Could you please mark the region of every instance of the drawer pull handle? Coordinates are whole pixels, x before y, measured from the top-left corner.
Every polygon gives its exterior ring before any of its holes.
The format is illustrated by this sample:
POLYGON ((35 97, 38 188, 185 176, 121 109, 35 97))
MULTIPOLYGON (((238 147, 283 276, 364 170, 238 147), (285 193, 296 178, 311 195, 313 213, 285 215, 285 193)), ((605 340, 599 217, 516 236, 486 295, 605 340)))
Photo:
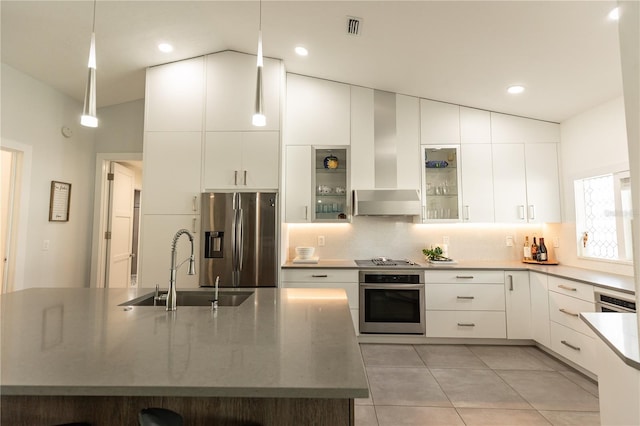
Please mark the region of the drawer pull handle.
POLYGON ((570 348, 574 350, 579 351, 581 350, 580 347, 575 346, 571 344, 564 340, 562 340, 561 343, 570 348))
POLYGON ((472 296, 457 296, 457 299, 459 299, 472 300, 476 297, 472 296))
POLYGON ((472 279, 475 277, 472 275, 457 275, 456 278, 461 279, 472 279))
POLYGON ((508 275, 509 281, 509 291, 514 291, 513 279, 513 275, 508 275))
POLYGON ((195 213, 197 210, 197 198, 199 197, 195 196, 193 198, 192 209, 195 213))
POLYGON ((559 287, 558 288, 564 289, 570 291, 577 291, 577 288, 571 287, 561 284, 557 286, 559 287))
POLYGON ((463 327, 475 327, 475 323, 457 323, 458 326, 463 327))
POLYGON ((563 308, 559 308, 559 311, 565 314, 576 317, 579 317, 579 314, 574 312, 569 311, 563 308))
POLYGON ((317 278, 326 278, 329 276, 326 274, 312 274, 312 277, 317 278))

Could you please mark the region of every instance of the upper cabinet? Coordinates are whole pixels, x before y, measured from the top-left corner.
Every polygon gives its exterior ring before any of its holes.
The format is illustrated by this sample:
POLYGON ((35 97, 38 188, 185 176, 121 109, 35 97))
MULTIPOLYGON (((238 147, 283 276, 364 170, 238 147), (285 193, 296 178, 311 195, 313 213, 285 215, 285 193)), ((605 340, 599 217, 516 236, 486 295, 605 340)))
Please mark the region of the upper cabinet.
POLYGON ((460 144, 460 106, 442 102, 420 99, 421 133, 421 144, 433 144, 437 145, 446 144, 460 144))
POLYGON ((561 222, 560 193, 558 158, 558 145, 554 143, 541 143, 539 144, 529 144, 525 145, 525 165, 527 176, 527 215, 529 223, 557 222, 561 222))
POLYGON ((391 188, 418 189, 420 180, 419 149, 419 135, 420 123, 418 98, 360 87, 351 86, 351 184, 354 189, 391 188))
POLYGON ((201 131, 203 122, 205 66, 203 57, 191 59, 153 67, 147 69, 146 78, 145 111, 145 131, 201 131))
POLYGON ((423 145, 423 165, 424 165, 422 198, 423 202, 423 221, 460 221, 460 188, 459 145, 423 145))
POLYGON ((492 167, 493 160, 492 155, 492 144, 485 144, 473 143, 473 144, 461 144, 461 171, 462 193, 462 218, 465 222, 482 223, 489 223, 494 222, 494 179, 492 167))
POLYGON ((348 146, 350 142, 350 87, 345 84, 293 74, 287 74, 286 83, 286 111, 283 140, 285 145, 337 145, 348 146))
POLYGON ((269 190, 277 189, 279 180, 279 132, 207 132, 205 141, 204 158, 204 190, 216 189, 269 190))
POLYGON ((491 112, 491 125, 492 143, 496 144, 509 143, 560 143, 560 134, 559 125, 555 123, 491 112))
POLYGON ((284 73, 281 61, 264 57, 263 78, 264 113, 266 117, 266 127, 256 127, 252 125, 252 117, 254 113, 255 107, 257 72, 255 55, 227 51, 206 56, 206 131, 271 131, 280 129, 280 95, 284 73))
POLYGON ((460 107, 460 140, 461 144, 486 144, 491 143, 491 119, 490 112, 488 111, 465 107, 460 107))

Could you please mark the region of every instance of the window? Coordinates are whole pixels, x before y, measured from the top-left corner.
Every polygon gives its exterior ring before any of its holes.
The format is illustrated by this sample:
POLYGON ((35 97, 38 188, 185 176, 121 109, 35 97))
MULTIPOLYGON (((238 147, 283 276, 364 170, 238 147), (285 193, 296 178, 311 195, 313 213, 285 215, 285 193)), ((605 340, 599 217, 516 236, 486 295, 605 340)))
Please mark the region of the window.
POLYGON ((625 171, 580 179, 574 182, 576 202, 576 228, 578 239, 578 255, 587 258, 615 261, 631 261, 632 255, 631 212, 631 189, 629 172, 625 171))

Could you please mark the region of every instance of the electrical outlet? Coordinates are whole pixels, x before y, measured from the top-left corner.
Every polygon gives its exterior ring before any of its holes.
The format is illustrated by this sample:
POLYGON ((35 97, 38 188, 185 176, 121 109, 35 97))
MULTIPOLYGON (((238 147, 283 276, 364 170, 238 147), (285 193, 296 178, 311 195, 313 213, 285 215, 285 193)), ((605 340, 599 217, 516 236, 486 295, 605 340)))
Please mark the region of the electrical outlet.
POLYGON ((449 245, 450 242, 449 237, 450 236, 443 236, 443 244, 448 245, 449 245))
POLYGON ((506 246, 509 247, 513 247, 513 236, 509 235, 507 236, 506 237, 506 246))
POLYGON ((320 247, 325 246, 325 236, 318 236, 317 239, 317 245, 320 247))
POLYGON ((560 242, 559 237, 554 237, 553 240, 553 247, 555 248, 559 248, 559 246, 560 242))
POLYGON ((43 241, 42 250, 45 251, 49 250, 50 242, 50 240, 45 240, 43 241))

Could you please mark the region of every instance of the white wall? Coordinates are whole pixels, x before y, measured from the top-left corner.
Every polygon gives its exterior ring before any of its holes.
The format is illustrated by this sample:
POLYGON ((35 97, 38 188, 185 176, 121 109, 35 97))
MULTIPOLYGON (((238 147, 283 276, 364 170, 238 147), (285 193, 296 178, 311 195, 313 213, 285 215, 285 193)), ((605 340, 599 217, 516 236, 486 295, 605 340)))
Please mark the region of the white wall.
POLYGON ((556 252, 560 262, 567 265, 632 276, 634 268, 630 265, 624 265, 608 262, 580 259, 577 255, 577 236, 575 226, 575 206, 573 180, 618 170, 629 170, 624 102, 622 97, 604 103, 571 118, 561 123, 561 186, 563 206, 563 223, 546 227, 552 233, 559 235, 561 243, 556 252))
POLYGON ((96 139, 95 144, 97 153, 142 153, 143 147, 144 101, 143 99, 106 107, 100 108, 97 114, 100 120, 96 135, 96 139))
POLYGON ((26 239, 18 243, 27 248, 23 278, 15 284, 14 289, 33 287, 83 287, 88 285, 93 195, 93 179, 95 164, 94 138, 95 130, 83 128, 78 123, 83 106, 78 102, 9 66, 2 64, 1 77, 2 126, 1 133, 2 140, 9 140, 32 147, 31 170, 24 171, 30 174, 29 204, 28 211, 21 211, 21 220, 26 220, 28 224, 26 239), (72 186, 69 222, 48 222, 50 186, 52 180, 70 182, 72 186), (73 136, 67 139, 60 133, 63 124, 73 129, 73 136), (49 251, 42 250, 44 240, 49 240, 49 251))

